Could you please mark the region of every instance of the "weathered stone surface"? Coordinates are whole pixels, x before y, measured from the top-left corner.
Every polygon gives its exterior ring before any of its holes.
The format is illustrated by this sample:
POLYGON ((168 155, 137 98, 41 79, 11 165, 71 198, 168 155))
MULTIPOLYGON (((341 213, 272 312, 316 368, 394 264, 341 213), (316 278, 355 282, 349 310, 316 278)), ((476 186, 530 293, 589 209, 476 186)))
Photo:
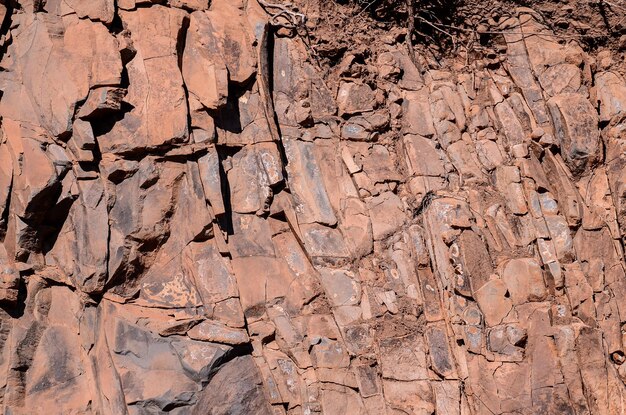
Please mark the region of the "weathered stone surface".
POLYGON ((114 1, 110 0, 99 0, 88 3, 74 0, 67 1, 67 3, 76 13, 81 18, 87 17, 92 20, 97 20, 107 24, 111 23, 114 17, 115 10, 114 1))
POLYGON ((547 293, 541 268, 535 259, 531 258, 517 258, 507 262, 502 271, 502 279, 506 285, 512 301, 516 304, 523 304, 530 301, 541 301, 546 297, 547 293))
POLYGON ((493 279, 488 282, 475 293, 476 300, 482 311, 485 317, 485 321, 488 326, 494 326, 502 323, 503 319, 508 315, 512 308, 512 302, 507 296, 507 288, 503 281, 498 279, 493 279))
MULTIPOLYGON (((532 3, 560 29, 557 37, 531 8, 509 9, 506 16, 480 16, 480 46, 469 57, 453 52, 436 62, 417 45, 415 60, 407 55, 406 40, 421 40, 393 27, 399 22, 370 20, 388 6, 317 0, 272 3, 250 0, 65 0, 0 2, 0 410, 7 414, 378 414, 622 414, 626 412, 625 316, 626 280, 623 243, 626 227, 625 89, 622 62, 610 51, 625 39, 606 40, 602 52, 586 42, 600 32, 568 17, 588 8, 532 3), (359 16, 343 28, 342 16, 359 16), (589 36, 567 36, 573 27, 589 36)), ((620 8, 606 6, 609 24, 620 8)), ((459 29, 454 39, 471 34, 459 29)))
POLYGON ((0 301, 14 306, 17 302, 19 293, 19 287, 21 280, 18 270, 12 265, 4 248, 0 248, 0 259, 3 265, 0 271, 0 301))
POLYGON ((488 282, 493 271, 493 267, 491 258, 483 240, 474 232, 469 230, 463 232, 458 239, 459 248, 464 270, 470 282, 470 285, 474 294, 488 282))
POLYGON ((320 274, 322 284, 326 292, 327 296, 335 306, 356 305, 359 303, 361 294, 360 284, 356 281, 355 276, 351 273, 339 270, 322 270, 320 274))
POLYGON ((243 330, 229 328, 220 324, 209 321, 205 321, 200 323, 187 332, 188 336, 193 339, 197 340, 234 345, 238 345, 248 343, 249 339, 247 333, 243 330))
POLYGON ((505 361, 522 361, 523 359, 524 348, 523 347, 527 339, 527 332, 516 325, 505 325, 495 327, 489 330, 488 343, 489 350, 497 354, 496 360, 505 361))
POLYGON ((547 102, 554 123, 556 136, 563 150, 564 159, 574 175, 580 175, 592 165, 600 161, 601 157, 600 151, 601 147, 599 133, 597 126, 598 118, 596 111, 585 97, 578 94, 563 94, 552 98, 547 102))
POLYGON ((262 211, 266 202, 264 199, 264 187, 268 186, 268 181, 262 172, 262 168, 256 155, 252 148, 248 147, 243 149, 234 155, 230 160, 232 166, 228 173, 228 181, 230 185, 230 195, 231 207, 235 213, 253 213, 262 211))
POLYGON ((349 198, 345 200, 345 206, 342 213, 342 227, 344 230, 344 236, 351 246, 351 250, 357 255, 365 255, 371 252, 373 248, 373 235, 371 218, 368 214, 366 205, 359 198, 349 198))
POLYGON ((111 334, 113 361, 120 374, 121 385, 128 405, 140 407, 153 406, 162 410, 171 402, 181 405, 193 403, 193 396, 199 387, 194 385, 194 376, 198 381, 207 379, 212 365, 224 352, 206 343, 198 343, 193 346, 178 343, 170 338, 163 340, 134 326, 118 321, 111 334), (149 381, 152 376, 157 376, 159 380, 155 382, 149 381))
POLYGON ((297 217, 300 224, 319 223, 331 226, 335 224, 337 220, 329 201, 324 184, 321 178, 321 173, 314 153, 312 144, 294 140, 286 140, 283 142, 288 162, 287 167, 287 174, 289 175, 296 206, 297 217))
POLYGON ((507 206, 512 213, 519 215, 523 215, 528 212, 526 202, 524 196, 519 169, 511 166, 502 166, 495 171, 495 179, 497 188, 503 193, 507 206))
POLYGON ((209 38, 208 46, 213 53, 218 52, 224 61, 228 70, 229 80, 238 83, 244 83, 256 73, 257 56, 253 47, 255 36, 250 29, 251 23, 247 22, 249 18, 237 2, 222 1, 205 12, 209 22, 209 27, 200 34, 209 38))
POLYGON ((404 144, 407 160, 407 164, 410 169, 410 173, 420 176, 444 176, 445 174, 443 163, 440 159, 439 155, 435 149, 435 143, 431 140, 415 135, 404 135, 404 144))
POLYGON ((405 96, 403 102, 403 108, 405 115, 403 119, 406 124, 406 133, 418 135, 425 137, 432 137, 435 133, 432 116, 428 99, 428 91, 424 88, 419 91, 410 91, 405 92, 405 96))
POLYGON ((420 336, 408 336, 403 338, 393 338, 381 340, 379 345, 381 352, 381 356, 382 374, 384 378, 402 381, 424 380, 428 379, 426 352, 424 341, 420 336))
POLYGON ((372 223, 373 236, 375 240, 381 240, 393 234, 404 224, 405 216, 402 202, 398 196, 389 191, 374 198, 372 198, 368 206, 372 223))
POLYGON ((125 89, 116 87, 104 86, 91 90, 87 99, 78 112, 78 116, 83 119, 97 119, 121 110, 121 103, 126 93, 125 89))
POLYGON ((374 102, 375 102, 374 91, 366 84, 347 82, 340 86, 337 97, 337 102, 340 115, 346 114, 347 115, 369 111, 373 110, 374 102))
POLYGON ((386 380, 383 383, 384 394, 390 406, 400 408, 403 412, 414 413, 432 413, 434 410, 434 401, 431 388, 428 382, 424 381, 408 382, 401 382, 386 380))
POLYGON ((342 234, 336 229, 330 228, 316 224, 301 225, 303 243, 307 252, 314 261, 318 261, 321 264, 327 261, 330 263, 340 263, 346 260, 349 256, 349 251, 342 234))
POLYGON ((228 70, 219 49, 218 42, 213 32, 207 13, 194 11, 191 15, 185 43, 185 51, 182 58, 182 73, 188 90, 206 108, 215 109, 226 104, 226 100, 228 96, 228 70))
POLYGON ((456 143, 452 144, 448 147, 448 154, 452 163, 463 179, 472 182, 479 182, 484 180, 484 175, 476 154, 473 148, 463 141, 457 141, 456 143))
POLYGON ((88 180, 77 182, 81 194, 70 210, 68 219, 57 238, 57 242, 48 255, 48 263, 57 264, 74 280, 76 285, 86 292, 93 293, 102 291, 107 280, 107 259, 109 228, 104 185, 101 180, 88 180))
POLYGON ((203 392, 193 410, 192 414, 203 415, 207 414, 216 415, 241 415, 253 413, 263 415, 270 415, 272 411, 262 386, 262 378, 251 357, 246 356, 236 358, 229 362, 212 378, 210 384, 214 387, 209 387, 203 392))
POLYGON ((3 107, 12 107, 6 114, 12 119, 19 121, 30 121, 35 125, 39 125, 53 136, 65 135, 71 130, 72 118, 78 102, 86 99, 90 87, 120 84, 122 68, 116 40, 102 24, 76 19, 65 20, 63 24, 55 9, 51 14, 50 22, 46 22, 32 14, 25 14, 15 36, 16 41, 12 43, 11 50, 16 57, 13 61, 12 69, 21 80, 19 88, 8 88, 3 99, 3 107), (62 31, 64 38, 61 42, 57 42, 55 36, 58 29, 62 31), (30 105, 19 104, 25 98, 31 101, 30 105), (37 44, 36 49, 31 49, 31 41, 37 44), (97 46, 100 52, 96 54, 91 53, 97 46), (54 25, 60 26, 57 30, 54 25))
POLYGON ((427 345, 429 350, 430 362, 432 370, 442 377, 448 379, 452 379, 457 378, 456 367, 450 348, 448 337, 446 331, 445 325, 441 323, 430 323, 426 332, 427 345))
POLYGON ((600 121, 608 122, 615 116, 619 115, 624 112, 624 105, 626 105, 626 84, 620 75, 610 72, 596 74, 597 94, 597 99, 600 104, 600 121))
POLYGON ((107 131, 98 137, 102 152, 122 153, 183 143, 188 140, 189 129, 187 125, 188 112, 183 85, 183 79, 178 66, 179 52, 177 48, 186 14, 180 10, 158 6, 140 8, 134 11, 120 13, 122 21, 126 23, 130 31, 130 38, 136 51, 131 61, 126 65, 129 81, 128 92, 124 101, 132 106, 131 110, 122 114, 123 118, 117 122, 107 131))

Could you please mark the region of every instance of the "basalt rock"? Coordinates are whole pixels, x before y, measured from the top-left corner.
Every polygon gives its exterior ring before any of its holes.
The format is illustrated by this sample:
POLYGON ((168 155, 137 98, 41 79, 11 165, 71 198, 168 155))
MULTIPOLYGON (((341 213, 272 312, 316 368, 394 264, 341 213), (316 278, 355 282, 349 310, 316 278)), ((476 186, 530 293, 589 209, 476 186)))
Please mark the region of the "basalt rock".
MULTIPOLYGON (((419 70, 408 57, 404 34, 379 32, 381 41, 334 50, 332 39, 287 30, 281 19, 300 12, 255 0, 0 1, 0 276, 0 406, 5 414, 434 414, 626 414, 626 273, 623 244, 626 233, 625 76, 607 63, 607 50, 598 56, 556 36, 532 9, 520 9, 498 22, 499 57, 464 67, 454 55, 435 70, 432 62, 419 70), (318 59, 342 55, 334 65, 320 68, 318 59)), ((325 2, 298 0, 312 30, 325 2)))

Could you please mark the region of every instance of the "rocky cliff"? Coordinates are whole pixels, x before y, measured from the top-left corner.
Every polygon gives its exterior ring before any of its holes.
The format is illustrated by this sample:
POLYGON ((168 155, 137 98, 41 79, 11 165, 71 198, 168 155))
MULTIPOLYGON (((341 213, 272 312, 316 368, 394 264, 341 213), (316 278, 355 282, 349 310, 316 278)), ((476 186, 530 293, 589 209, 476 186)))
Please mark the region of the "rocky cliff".
POLYGON ((421 56, 409 56, 405 31, 377 31, 376 42, 339 50, 313 31, 327 3, 311 1, 307 11, 257 0, 5 0, 0 2, 0 117, 0 403, 5 414, 329 414, 626 414, 626 281, 624 251, 626 221, 626 82, 608 51, 587 50, 575 39, 557 35, 534 9, 518 9, 492 23, 495 54, 473 63, 468 55, 437 67, 421 56))

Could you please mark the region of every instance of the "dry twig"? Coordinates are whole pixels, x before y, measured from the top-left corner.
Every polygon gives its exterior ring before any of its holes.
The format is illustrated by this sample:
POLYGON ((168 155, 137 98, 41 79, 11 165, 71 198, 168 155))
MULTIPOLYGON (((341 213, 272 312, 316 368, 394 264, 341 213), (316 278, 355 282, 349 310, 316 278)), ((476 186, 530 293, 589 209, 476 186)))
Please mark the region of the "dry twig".
POLYGON ((371 1, 354 16, 354 18, 356 18, 366 11, 366 10, 376 2, 376 0, 373 0, 371 1))
POLYGON ((416 16, 418 19, 431 27, 437 31, 448 36, 452 41, 454 50, 455 48, 456 50, 456 40, 455 36, 439 27, 439 25, 431 22, 424 18, 420 16, 416 16))

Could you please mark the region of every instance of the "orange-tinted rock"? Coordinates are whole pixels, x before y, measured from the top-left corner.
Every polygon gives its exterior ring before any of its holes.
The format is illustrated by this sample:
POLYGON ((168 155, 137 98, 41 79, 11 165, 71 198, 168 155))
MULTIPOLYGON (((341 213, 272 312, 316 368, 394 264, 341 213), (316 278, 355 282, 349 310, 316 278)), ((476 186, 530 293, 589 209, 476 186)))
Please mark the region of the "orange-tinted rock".
POLYGON ((322 270, 320 275, 322 283, 325 289, 327 296, 335 306, 354 305, 358 304, 360 300, 361 292, 360 284, 355 280, 355 276, 351 273, 339 270, 338 271, 322 270))
POLYGON ((241 9, 235 2, 221 1, 205 12, 210 23, 209 29, 202 34, 212 38, 208 46, 222 56, 228 70, 229 80, 234 82, 243 84, 256 73, 257 63, 257 56, 253 47, 255 40, 254 36, 248 27, 249 23, 241 9))
POLYGON ((373 110, 374 102, 375 101, 374 92, 368 85, 356 83, 343 83, 340 87, 338 92, 337 101, 340 115, 347 114, 347 115, 369 111, 373 110))
POLYGON ((405 216, 402 203, 398 196, 390 192, 387 192, 371 200, 368 207, 372 223, 373 236, 375 240, 381 240, 393 234, 404 224, 405 216))
POLYGON ((126 93, 126 89, 115 87, 105 86, 97 88, 91 90, 86 102, 82 106, 78 114, 79 118, 89 119, 102 117, 121 110, 121 103, 126 93))
POLYGON ((207 108, 214 109, 224 105, 228 96, 228 70, 218 47, 217 41, 211 32, 211 24, 207 14, 203 12, 196 12, 191 15, 185 43, 186 47, 182 59, 182 71, 187 89, 207 108))
POLYGON ((19 273, 8 256, 3 246, 0 249, 0 260, 2 264, 0 271, 0 301, 14 305, 18 299, 18 290, 21 279, 19 273))
POLYGON ((381 355, 382 375, 384 378, 402 381, 424 380, 428 378, 426 355, 426 351, 423 338, 419 336, 408 336, 403 338, 393 338, 381 340, 379 346, 381 350, 381 355))
POLYGON ((428 381, 401 382, 389 380, 383 380, 383 388, 384 394, 391 407, 399 407, 403 412, 414 413, 432 413, 434 410, 434 398, 432 394, 432 389, 428 381))
POLYGON ((99 0, 91 2, 83 2, 75 0, 69 0, 67 3, 76 13, 81 19, 86 17, 92 20, 96 20, 108 24, 112 22, 115 12, 115 5, 113 0, 99 0))
POLYGON ((626 84, 622 78, 617 74, 610 72, 599 73, 596 77, 597 91, 597 98, 600 104, 600 121, 610 121, 613 117, 623 113, 626 102, 626 84))
POLYGON ((590 103, 584 96, 577 94, 566 94, 553 97, 548 103, 555 127, 556 136, 562 146, 564 159, 575 176, 584 172, 590 166, 600 161, 600 139, 597 127, 598 121, 597 113, 590 103))
MULTIPOLYGON (((76 19, 62 19, 53 11, 49 24, 31 14, 25 14, 21 18, 20 32, 12 46, 12 50, 16 57, 14 70, 22 79, 25 94, 32 102, 34 113, 40 124, 50 135, 57 136, 67 134, 71 129, 72 119, 77 103, 85 99, 91 87, 120 84, 122 67, 116 40, 102 24, 76 19), (62 41, 56 41, 55 24, 60 26, 64 37, 62 41), (37 44, 36 50, 31 48, 31 41, 37 44), (97 46, 99 53, 91 53, 97 46)), ((19 114, 29 110, 23 104, 12 109, 19 114)), ((26 120, 28 116, 18 115, 17 120, 26 120)), ((9 96, 8 100, 14 99, 9 96)))
POLYGON ((58 264, 74 281, 81 290, 90 293, 99 292, 103 289, 108 277, 107 266, 107 241, 109 234, 107 215, 106 196, 102 180, 85 180, 77 183, 80 192, 80 196, 70 210, 68 219, 61 231, 54 248, 48 253, 48 262, 52 264, 58 264))
POLYGON ((225 351, 214 345, 207 343, 188 341, 179 341, 172 338, 162 339, 118 319, 109 340, 113 354, 113 361, 118 370, 127 405, 140 407, 144 405, 154 406, 162 410, 171 402, 175 402, 179 405, 191 404, 193 395, 200 389, 196 383, 207 379, 211 370, 225 351), (149 382, 154 375, 159 381, 149 382), (134 362, 132 356, 136 356, 134 362))
MULTIPOLYGON (((11 189, 13 178, 13 162, 11 153, 8 146, 4 142, 0 146, 0 211, 5 211, 10 200, 11 189)), ((0 232, 5 232, 7 224, 5 216, 0 221, 0 232)))
POLYGON ((213 387, 207 387, 200 397, 192 413, 199 415, 205 414, 208 407, 215 413, 226 415, 226 414, 241 415, 248 413, 253 413, 261 415, 270 415, 272 412, 263 389, 261 376, 251 357, 243 356, 235 359, 225 365, 212 379, 210 383, 213 387))
POLYGON ((373 248, 373 237, 371 219, 367 213, 367 209, 365 204, 357 198, 349 198, 345 200, 345 206, 343 212, 342 226, 344 230, 344 235, 351 245, 351 251, 358 255, 364 255, 369 253, 373 248))
POLYGON ((407 162, 411 173, 421 176, 443 176, 445 172, 442 161, 436 151, 434 142, 417 135, 405 135, 404 139, 407 162))
POLYGON ((508 261, 504 267, 502 274, 502 279, 506 285, 513 302, 517 304, 522 304, 531 301, 540 301, 544 299, 547 293, 541 268, 537 261, 531 258, 520 258, 508 261))
POLYGON ((129 80, 129 89, 124 101, 132 106, 131 110, 123 113, 123 118, 114 124, 110 130, 103 133, 98 139, 103 153, 111 152, 122 153, 183 143, 187 141, 189 132, 187 124, 188 114, 182 76, 178 67, 178 55, 177 46, 186 16, 184 12, 177 9, 155 6, 147 8, 140 8, 135 11, 120 13, 122 20, 129 26, 130 36, 137 53, 126 66, 129 80))
POLYGON ((508 315, 512 308, 512 302, 507 296, 507 289, 504 283, 498 279, 493 279, 488 282, 481 288, 475 292, 476 299, 485 317, 485 321, 488 326, 494 326, 502 323, 503 319, 508 315))
MULTIPOLYGON (((531 8, 510 10, 511 17, 487 21, 506 43, 481 35, 482 48, 468 61, 453 51, 438 63, 420 52, 411 60, 404 45, 411 35, 395 29, 396 22, 369 25, 372 16, 386 9, 382 2, 342 28, 332 19, 354 11, 341 1, 297 0, 292 5, 240 0, 65 0, 0 2, 0 404, 3 414, 127 414, 421 414, 624 413, 626 409, 625 269, 623 243, 626 228, 625 87, 613 41, 598 51, 582 37, 569 37, 572 17, 588 9, 548 8, 559 28, 558 38, 531 8), (288 18, 297 20, 296 29, 286 27, 288 18)), ((610 24, 619 10, 610 6, 605 16, 610 24)))
POLYGON ((406 133, 418 135, 425 137, 432 137, 435 133, 432 116, 428 99, 428 93, 424 88, 419 91, 413 92, 405 92, 405 98, 403 102, 403 108, 405 115, 403 119, 406 124, 406 133))
POLYGON ((477 234, 471 231, 464 231, 459 238, 459 245, 461 257, 463 262, 464 270, 468 277, 472 289, 474 293, 484 286, 488 282, 493 271, 493 267, 489 253, 484 243, 477 234))
POLYGON ((319 223, 333 226, 337 221, 326 192, 321 176, 320 170, 311 144, 295 140, 285 140, 283 143, 285 150, 288 163, 286 167, 295 201, 298 214, 298 222, 302 224, 315 223, 319 223))
POLYGON ((249 340, 246 331, 229 328, 209 321, 204 321, 195 326, 187 333, 190 338, 197 340, 233 345, 246 344, 249 340))

